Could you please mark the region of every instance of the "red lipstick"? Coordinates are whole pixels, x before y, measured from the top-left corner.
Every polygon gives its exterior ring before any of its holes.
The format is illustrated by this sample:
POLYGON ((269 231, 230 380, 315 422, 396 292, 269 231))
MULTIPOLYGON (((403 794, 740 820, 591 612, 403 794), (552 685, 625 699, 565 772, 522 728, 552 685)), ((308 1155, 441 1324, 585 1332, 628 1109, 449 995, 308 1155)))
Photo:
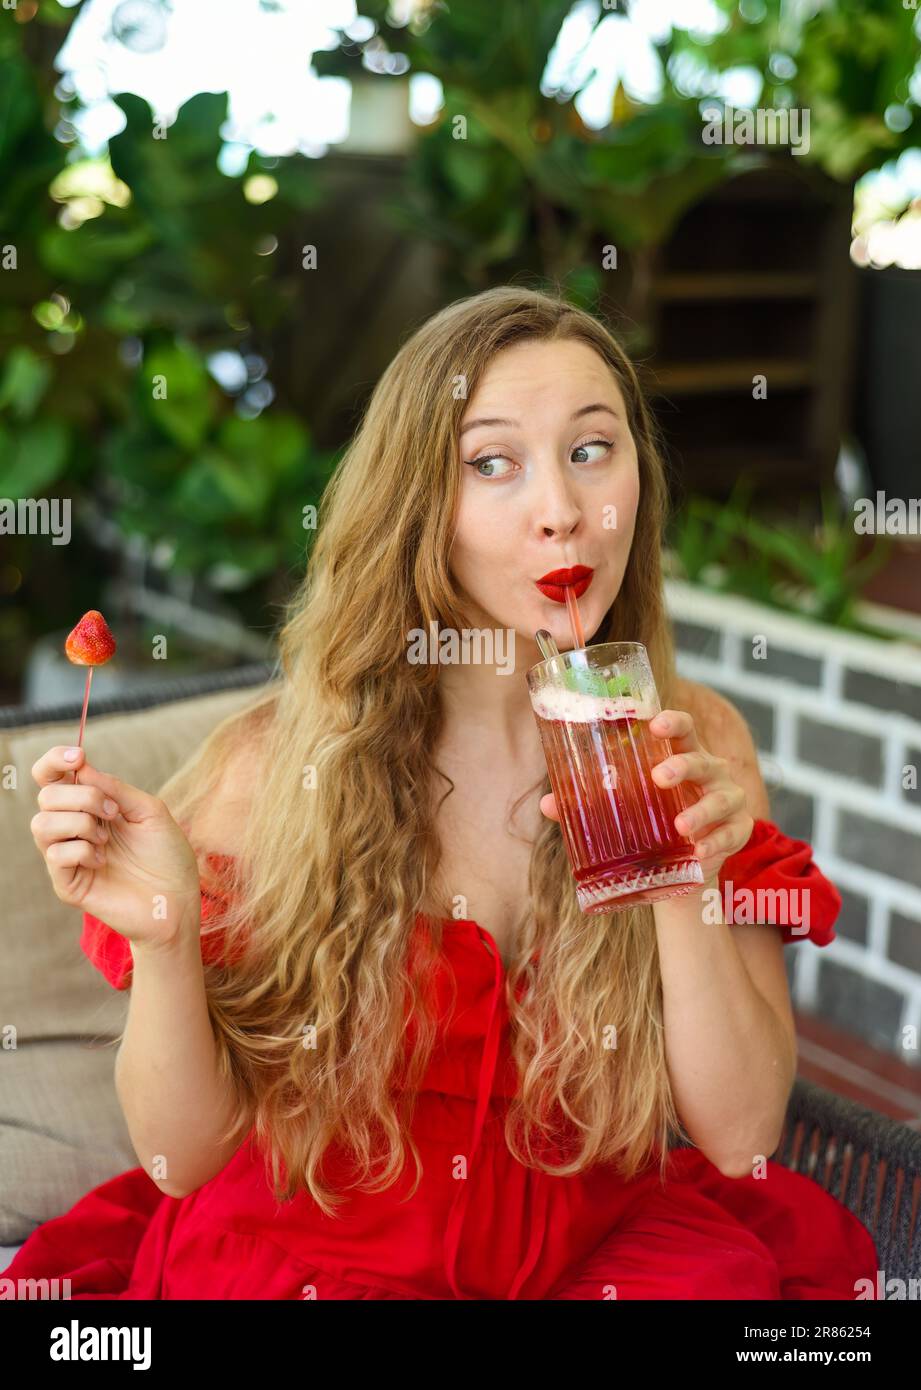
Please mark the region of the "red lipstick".
POLYGON ((576 598, 580 597, 588 588, 594 573, 593 568, 580 565, 576 565, 570 568, 561 568, 551 571, 535 582, 541 593, 548 598, 561 604, 566 603, 565 590, 571 588, 576 598))

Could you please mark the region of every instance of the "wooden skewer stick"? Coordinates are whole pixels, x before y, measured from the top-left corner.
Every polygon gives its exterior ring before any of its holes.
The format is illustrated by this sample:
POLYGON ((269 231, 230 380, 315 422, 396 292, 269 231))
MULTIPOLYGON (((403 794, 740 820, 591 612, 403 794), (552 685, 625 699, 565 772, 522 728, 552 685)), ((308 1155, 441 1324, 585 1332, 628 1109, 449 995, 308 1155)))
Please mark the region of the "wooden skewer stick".
MULTIPOLYGON (((82 710, 77 743, 77 747, 82 747, 83 738, 86 720, 92 678, 94 667, 89 665, 87 672, 82 710)), ((76 783, 77 777, 77 769, 74 769, 73 776, 73 782, 76 783)))

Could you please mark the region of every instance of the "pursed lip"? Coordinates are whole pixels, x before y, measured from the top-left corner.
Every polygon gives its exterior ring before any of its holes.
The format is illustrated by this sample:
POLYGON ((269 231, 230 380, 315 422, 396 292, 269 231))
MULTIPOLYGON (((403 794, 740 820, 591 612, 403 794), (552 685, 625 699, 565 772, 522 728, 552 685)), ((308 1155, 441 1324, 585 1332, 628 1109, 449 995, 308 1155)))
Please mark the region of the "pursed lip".
POLYGON ((560 568, 549 572, 535 582, 542 594, 553 601, 563 604, 566 602, 566 590, 571 589, 576 598, 580 597, 588 588, 594 573, 591 567, 577 565, 570 568, 560 568))

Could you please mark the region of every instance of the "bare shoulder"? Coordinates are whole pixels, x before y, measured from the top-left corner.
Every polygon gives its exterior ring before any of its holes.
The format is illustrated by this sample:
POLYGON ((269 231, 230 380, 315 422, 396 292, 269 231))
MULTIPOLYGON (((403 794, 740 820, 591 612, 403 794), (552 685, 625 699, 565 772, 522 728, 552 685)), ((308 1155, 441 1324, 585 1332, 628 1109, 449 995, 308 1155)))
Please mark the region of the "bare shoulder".
POLYGON ((223 764, 211 789, 196 808, 189 829, 189 838, 209 852, 234 856, 240 851, 243 831, 256 790, 263 776, 266 754, 262 727, 255 721, 247 721, 240 725, 239 736, 232 751, 223 764))
POLYGON ((679 676, 676 681, 676 706, 687 711, 694 719, 700 741, 706 750, 715 756, 725 758, 729 766, 729 775, 745 790, 749 814, 755 819, 770 819, 770 802, 760 769, 757 748, 747 721, 737 707, 726 697, 709 687, 679 676))
POLYGON ((710 687, 679 676, 676 680, 676 696, 678 707, 687 710, 694 718, 703 741, 706 743, 708 739, 733 738, 739 739, 746 735, 751 739, 751 734, 747 723, 738 708, 727 698, 710 687))

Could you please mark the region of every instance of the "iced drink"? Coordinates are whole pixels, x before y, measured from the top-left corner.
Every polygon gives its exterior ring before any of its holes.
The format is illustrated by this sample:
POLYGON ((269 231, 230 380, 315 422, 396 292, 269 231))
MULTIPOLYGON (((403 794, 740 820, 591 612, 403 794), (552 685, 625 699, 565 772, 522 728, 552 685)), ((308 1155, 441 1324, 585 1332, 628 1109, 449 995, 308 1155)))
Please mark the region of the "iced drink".
POLYGON ((671 754, 670 741, 650 735, 647 724, 661 710, 645 647, 638 643, 614 643, 580 648, 539 664, 528 671, 528 685, 576 885, 577 900, 583 912, 609 912, 690 892, 704 880, 691 840, 675 831, 674 818, 697 799, 683 784, 671 789, 661 788, 652 780, 651 769, 671 754))

